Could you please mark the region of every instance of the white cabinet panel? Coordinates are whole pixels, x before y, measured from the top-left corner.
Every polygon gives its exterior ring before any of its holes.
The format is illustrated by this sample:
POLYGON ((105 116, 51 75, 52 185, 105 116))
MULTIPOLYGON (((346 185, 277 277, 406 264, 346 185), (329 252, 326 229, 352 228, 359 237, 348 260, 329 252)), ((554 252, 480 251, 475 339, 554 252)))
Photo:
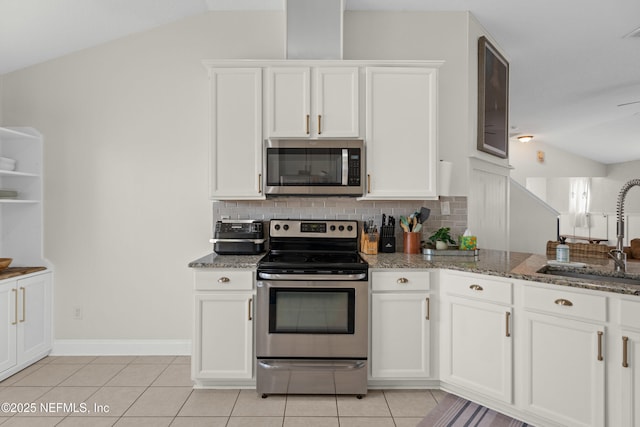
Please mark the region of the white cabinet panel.
POLYGON ((9 281, 0 285, 0 380, 2 377, 1 373, 15 366, 17 362, 16 355, 16 334, 18 319, 18 293, 15 281, 9 281))
POLYGON ((359 137, 359 71, 357 67, 273 67, 268 69, 268 123, 267 130, 269 137, 329 138, 334 137, 359 137))
POLYGON ((18 360, 27 360, 35 358, 49 350, 52 346, 51 325, 51 274, 42 274, 17 281, 17 288, 21 301, 19 309, 19 323, 17 343, 18 360))
POLYGON ((366 130, 368 186, 365 198, 372 199, 432 199, 437 197, 436 177, 437 169, 437 68, 368 67, 366 71, 366 130))
POLYGON ((599 325, 530 312, 525 312, 526 331, 525 342, 524 367, 526 374, 524 389, 525 393, 525 410, 567 426, 603 426, 605 422, 605 364, 603 359, 604 351, 603 347, 605 328, 599 325))
POLYGON ((311 130, 310 67, 275 67, 268 70, 268 97, 269 107, 268 136, 273 137, 309 137, 311 130))
POLYGON ((210 70, 211 101, 210 178, 210 198, 215 199, 264 199, 262 191, 262 72, 261 68, 214 68, 210 70))
POLYGON ((52 303, 51 286, 51 273, 44 273, 18 279, 4 281, 0 286, 0 344, 0 381, 34 362, 48 354, 52 346, 52 324, 51 307, 52 303))
POLYGON ((443 314, 446 318, 443 323, 445 323, 443 360, 441 362, 443 369, 443 381, 469 389, 510 404, 513 399, 513 349, 511 316, 513 312, 512 308, 490 303, 455 297, 447 297, 443 314))
POLYGON ((194 352, 192 364, 192 375, 195 380, 218 379, 250 379, 253 375, 253 302, 255 298, 253 293, 212 293, 199 293, 195 295, 195 323, 194 352))
POLYGON ((622 427, 635 427, 640 425, 640 333, 623 330, 620 344, 623 349, 623 361, 616 363, 621 371, 621 375, 622 385, 619 396, 622 407, 622 427))
POLYGON ((430 370, 430 297, 428 293, 421 293, 407 292, 403 293, 374 293, 372 297, 371 366, 371 378, 426 378, 431 375, 430 370))
POLYGON ((359 137, 359 71, 357 67, 322 67, 314 70, 315 86, 315 111, 313 115, 316 123, 311 125, 318 137, 359 137))

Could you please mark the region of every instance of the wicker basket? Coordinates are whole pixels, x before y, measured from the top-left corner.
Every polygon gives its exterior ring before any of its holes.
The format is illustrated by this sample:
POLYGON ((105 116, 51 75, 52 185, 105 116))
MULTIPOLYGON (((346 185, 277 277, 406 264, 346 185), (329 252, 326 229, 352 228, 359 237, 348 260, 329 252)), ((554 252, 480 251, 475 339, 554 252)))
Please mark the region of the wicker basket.
MULTIPOLYGON (((608 253, 610 249, 607 245, 602 244, 580 243, 564 243, 570 247, 570 255, 573 257, 602 258, 606 259, 608 257, 608 253)), ((556 248, 560 243, 556 241, 548 241, 546 251, 547 256, 555 256, 556 252, 556 248)))

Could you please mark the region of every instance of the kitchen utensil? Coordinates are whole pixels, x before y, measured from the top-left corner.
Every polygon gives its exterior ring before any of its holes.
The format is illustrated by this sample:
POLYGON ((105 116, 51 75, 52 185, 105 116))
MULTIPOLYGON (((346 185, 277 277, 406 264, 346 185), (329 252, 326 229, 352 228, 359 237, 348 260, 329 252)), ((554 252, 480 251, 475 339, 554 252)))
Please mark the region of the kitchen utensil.
POLYGON ((12 258, 0 258, 0 270, 4 270, 4 269, 8 268, 12 261, 12 258))
POLYGON ((419 215, 419 219, 421 223, 424 223, 429 217, 430 213, 430 209, 425 207, 422 207, 420 210, 419 215))

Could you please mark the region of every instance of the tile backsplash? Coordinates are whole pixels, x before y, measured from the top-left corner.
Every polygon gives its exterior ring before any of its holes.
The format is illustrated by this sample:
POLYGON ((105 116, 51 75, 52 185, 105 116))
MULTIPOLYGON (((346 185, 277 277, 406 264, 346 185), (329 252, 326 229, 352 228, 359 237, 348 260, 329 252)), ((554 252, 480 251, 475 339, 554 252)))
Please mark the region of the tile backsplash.
POLYGON ((364 201, 341 197, 315 198, 282 197, 260 201, 219 201, 213 202, 213 223, 221 219, 251 219, 267 221, 271 219, 346 219, 362 221, 372 219, 379 228, 383 214, 396 217, 396 237, 401 238, 402 231, 399 227, 399 216, 407 216, 423 207, 427 207, 431 210, 429 218, 423 225, 422 240, 426 240, 431 233, 441 227, 451 227, 451 234, 455 239, 465 231, 467 224, 467 197, 442 197, 438 200, 418 201, 364 201), (441 208, 441 202, 448 202, 450 207, 450 215, 442 215, 441 208))

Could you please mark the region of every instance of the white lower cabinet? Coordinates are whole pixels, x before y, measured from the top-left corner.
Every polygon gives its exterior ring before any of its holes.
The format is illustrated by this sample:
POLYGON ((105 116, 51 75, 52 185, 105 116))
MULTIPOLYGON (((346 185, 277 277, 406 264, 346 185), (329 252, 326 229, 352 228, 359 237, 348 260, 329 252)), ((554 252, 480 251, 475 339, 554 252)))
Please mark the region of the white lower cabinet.
POLYGON ((604 324, 606 317, 606 297, 553 289, 526 287, 524 291, 524 342, 523 367, 525 371, 524 386, 524 406, 527 411, 564 426, 605 426, 605 395, 606 389, 605 340, 607 331, 604 324))
MULTIPOLYGON (((619 358, 615 360, 613 365, 620 374, 621 387, 619 389, 619 394, 615 397, 614 401, 619 399, 621 406, 621 427, 635 427, 640 425, 640 301, 622 299, 619 306, 622 328, 614 341, 620 350, 619 358)), ((615 390, 610 387, 610 393, 615 390)))
POLYGON ((250 382, 254 378, 253 323, 255 294, 253 280, 255 272, 243 270, 203 270, 195 273, 195 325, 193 339, 192 378, 197 385, 218 384, 240 384, 244 381, 250 382))
POLYGON ((23 278, 7 280, 0 283, 0 305, 1 309, 0 330, 0 381, 45 356, 50 352, 52 346, 51 291, 51 273, 45 273, 23 278))
POLYGON ((480 276, 443 272, 441 287, 444 293, 442 314, 443 336, 441 344, 441 378, 443 382, 507 403, 513 403, 513 344, 511 295, 512 283, 488 280, 480 276))
POLYGON ((371 355, 370 362, 372 379, 423 379, 431 377, 431 331, 432 297, 430 291, 430 273, 426 271, 385 271, 371 273, 372 290, 371 309, 371 355))

